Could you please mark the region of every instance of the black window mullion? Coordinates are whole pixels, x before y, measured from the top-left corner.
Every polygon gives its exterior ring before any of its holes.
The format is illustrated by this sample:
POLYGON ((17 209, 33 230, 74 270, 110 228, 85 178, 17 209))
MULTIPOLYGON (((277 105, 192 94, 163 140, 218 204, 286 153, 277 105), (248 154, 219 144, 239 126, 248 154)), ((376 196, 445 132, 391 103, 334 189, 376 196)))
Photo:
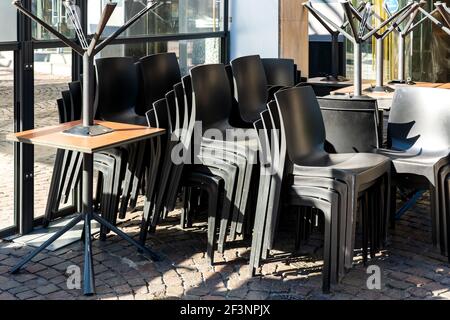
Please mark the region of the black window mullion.
MULTIPOLYGON (((31 20, 18 13, 18 35, 19 49, 16 55, 15 64, 15 132, 29 130, 34 128, 34 82, 33 65, 34 67, 33 43, 31 33, 31 20)), ((34 148, 31 144, 15 143, 15 208, 16 212, 18 229, 21 234, 29 233, 33 228, 34 204, 34 148)), ((31 0, 26 0, 22 2, 25 7, 31 8, 31 0)))

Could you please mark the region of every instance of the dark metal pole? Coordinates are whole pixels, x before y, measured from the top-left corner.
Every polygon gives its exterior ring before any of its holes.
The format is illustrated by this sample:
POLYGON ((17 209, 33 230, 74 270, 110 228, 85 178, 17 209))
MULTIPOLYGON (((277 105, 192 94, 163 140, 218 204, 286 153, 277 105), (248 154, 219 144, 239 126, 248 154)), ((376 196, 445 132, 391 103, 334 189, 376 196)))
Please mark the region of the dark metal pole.
POLYGON ((331 56, 332 60, 331 65, 331 76, 338 81, 339 75, 339 47, 338 38, 339 34, 338 32, 334 32, 332 33, 331 34, 331 40, 332 38, 331 45, 331 56))
POLYGON ((83 56, 83 91, 82 120, 83 126, 86 127, 92 126, 94 124, 93 119, 93 111, 92 98, 93 92, 91 91, 92 83, 93 64, 92 59, 87 52, 83 56))
POLYGON ((83 153, 83 169, 82 184, 83 182, 82 194, 84 222, 84 262, 83 285, 83 291, 85 295, 93 295, 95 292, 95 288, 93 267, 91 239, 91 223, 93 212, 93 154, 83 153))

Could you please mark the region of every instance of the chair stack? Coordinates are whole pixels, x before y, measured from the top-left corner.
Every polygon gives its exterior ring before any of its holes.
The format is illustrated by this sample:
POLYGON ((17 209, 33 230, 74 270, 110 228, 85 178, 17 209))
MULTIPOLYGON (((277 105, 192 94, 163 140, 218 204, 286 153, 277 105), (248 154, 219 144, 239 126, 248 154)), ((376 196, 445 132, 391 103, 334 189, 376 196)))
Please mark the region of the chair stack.
POLYGON ((372 257, 385 242, 389 193, 390 160, 385 157, 368 153, 350 153, 330 154, 325 151, 325 128, 320 108, 313 91, 309 86, 278 91, 275 95, 276 101, 268 104, 269 117, 266 110, 261 116, 266 128, 275 128, 279 130, 279 136, 272 140, 271 158, 280 159, 274 166, 273 174, 268 183, 275 183, 276 195, 269 196, 265 193, 259 194, 258 204, 262 204, 256 212, 255 233, 260 236, 253 237, 251 267, 255 269, 259 266, 261 257, 271 248, 278 216, 278 202, 280 190, 277 183, 282 183, 287 190, 281 193, 287 195, 285 201, 289 206, 299 207, 299 227, 311 220, 314 215, 323 215, 325 231, 324 246, 323 290, 327 291, 331 283, 336 282, 343 276, 344 270, 352 267, 357 215, 360 207, 363 233, 363 259, 366 261, 369 244, 372 257), (286 156, 286 167, 281 169, 284 165, 284 152, 286 156), (375 205, 381 203, 385 205, 375 205))
MULTIPOLYGON (((145 195, 140 240, 144 244, 149 233, 155 233, 157 226, 176 207, 178 198, 182 200, 180 228, 188 228, 206 210, 207 222, 206 258, 213 265, 216 252, 223 253, 227 242, 251 236, 250 266, 254 274, 275 247, 279 222, 291 211, 296 219, 295 254, 318 226, 323 230, 323 291, 328 292, 332 284, 338 283, 353 264, 355 247, 360 246, 364 265, 386 246, 389 221, 394 227, 397 188, 405 187, 430 191, 433 243, 450 258, 450 180, 450 91, 441 89, 399 87, 395 94, 388 124, 387 147, 383 150, 383 120, 375 100, 366 98, 332 97, 316 88, 302 82, 294 61, 289 59, 262 59, 256 55, 237 58, 228 65, 218 64, 203 65, 192 68, 187 76, 182 77, 175 53, 146 56, 136 62, 131 58, 105 58, 96 60, 97 83, 95 100, 97 119, 160 127, 166 129, 165 134, 143 142, 95 154, 95 168, 99 172, 96 201, 97 208, 111 224, 136 207, 139 194, 145 195), (361 232, 361 243, 355 241, 358 227, 361 232)), ((70 193, 79 189, 81 158, 76 152, 58 150, 50 189, 45 218, 46 224, 57 215, 59 203, 68 201, 70 193)), ((57 102, 61 122, 76 120, 81 116, 81 83, 73 82, 57 102)), ((109 230, 101 228, 101 239, 105 238, 109 230)))
MULTIPOLYGON (((46 226, 54 219, 59 217, 60 205, 68 203, 71 193, 77 210, 81 210, 81 204, 77 202, 80 198, 79 190, 81 173, 81 166, 82 162, 81 155, 77 152, 57 149, 53 173, 51 179, 43 225, 46 226)), ((94 154, 94 168, 98 173, 98 179, 95 203, 97 210, 101 211, 103 216, 110 222, 115 221, 115 207, 118 202, 120 187, 120 182, 122 171, 122 154, 116 150, 109 150, 94 154)), ((62 99, 58 99, 57 102, 59 117, 61 123, 78 120, 81 113, 81 83, 77 81, 68 84, 69 90, 62 92, 62 99)), ((102 227, 101 234, 101 238, 105 237, 107 230, 102 227)))
POLYGON ((442 89, 411 87, 399 87, 395 93, 388 121, 387 148, 378 150, 379 153, 388 157, 392 160, 393 169, 391 209, 390 215, 392 227, 394 226, 396 207, 395 195, 398 187, 405 187, 430 191, 430 209, 432 225, 432 241, 435 246, 439 247, 442 253, 447 255, 450 263, 449 232, 449 203, 450 195, 448 186, 450 158, 450 91, 442 89))

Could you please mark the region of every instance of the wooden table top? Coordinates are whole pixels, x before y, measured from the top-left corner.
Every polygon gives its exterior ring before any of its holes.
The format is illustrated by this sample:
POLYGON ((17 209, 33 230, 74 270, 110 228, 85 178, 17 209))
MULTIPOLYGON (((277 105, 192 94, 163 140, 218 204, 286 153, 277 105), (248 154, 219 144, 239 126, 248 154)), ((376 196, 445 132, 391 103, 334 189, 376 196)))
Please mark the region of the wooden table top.
POLYGON ((437 88, 447 89, 450 89, 450 83, 445 83, 447 84, 443 84, 437 88))
POLYGON ((163 134, 166 130, 157 128, 150 128, 143 126, 103 121, 95 121, 95 123, 113 129, 113 132, 98 136, 92 137, 84 137, 69 134, 62 132, 82 123, 80 120, 59 125, 35 129, 22 132, 9 134, 7 140, 15 142, 19 142, 43 146, 69 150, 87 153, 92 153, 118 146, 147 139, 163 134))
MULTIPOLYGON (((376 99, 392 99, 395 92, 374 92, 376 93, 364 91, 366 89, 370 88, 372 84, 368 83, 362 84, 363 94, 376 99)), ((437 87, 442 88, 450 89, 450 83, 445 84, 441 83, 418 82, 414 86, 422 87, 437 88, 437 87)), ((354 89, 353 85, 348 87, 342 88, 331 92, 331 95, 341 95, 352 94, 354 89)), ((394 89, 399 86, 408 86, 405 84, 398 84, 394 85, 387 85, 394 89)))
MULTIPOLYGON (((339 88, 348 87, 353 85, 353 81, 352 80, 346 81, 323 81, 324 77, 315 77, 313 78, 308 78, 307 83, 310 83, 316 85, 322 85, 326 86, 339 88)), ((363 80, 363 83, 369 84, 372 83, 368 80, 363 80)))

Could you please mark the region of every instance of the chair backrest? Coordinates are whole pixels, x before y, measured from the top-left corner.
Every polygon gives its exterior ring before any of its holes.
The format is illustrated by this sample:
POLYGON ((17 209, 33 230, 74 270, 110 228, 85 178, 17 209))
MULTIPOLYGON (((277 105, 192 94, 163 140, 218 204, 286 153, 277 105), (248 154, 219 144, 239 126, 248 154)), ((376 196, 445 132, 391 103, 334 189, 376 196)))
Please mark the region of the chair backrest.
POLYGON ((283 139, 282 133, 282 129, 281 120, 278 107, 276 101, 272 99, 267 105, 269 113, 274 135, 275 135, 272 140, 272 154, 274 157, 274 169, 278 171, 278 175, 281 179, 283 176, 285 171, 286 153, 286 143, 285 136, 283 139))
POLYGON ((65 91, 61 91, 62 100, 63 100, 64 109, 64 113, 65 117, 64 122, 69 122, 74 120, 72 104, 72 103, 69 90, 63 90, 65 91))
POLYGON ((174 90, 170 90, 165 96, 166 101, 170 119, 171 126, 173 131, 178 130, 179 128, 179 119, 178 108, 176 103, 176 99, 175 95, 174 90))
POLYGON ((276 93, 275 97, 279 111, 281 127, 281 133, 284 137, 286 141, 287 151, 289 158, 293 163, 300 164, 304 161, 311 161, 320 157, 326 153, 324 149, 325 139, 325 129, 320 108, 314 93, 310 86, 305 86, 282 90, 276 93))
POLYGON ((398 87, 395 92, 389 117, 388 128, 388 147, 397 150, 408 150, 420 152, 428 150, 431 151, 445 151, 450 149, 450 90, 433 88, 407 87, 398 87))
POLYGON ((74 120, 78 120, 81 118, 82 102, 82 89, 81 82, 79 81, 76 81, 69 83, 69 89, 73 110, 73 112, 74 120))
POLYGON ((163 98, 153 103, 153 108, 155 112, 158 127, 161 128, 166 129, 166 133, 164 134, 169 134, 172 132, 172 128, 170 118, 167 102, 165 98, 163 98))
MULTIPOLYGON (((164 98, 166 93, 173 89, 173 86, 181 81, 181 74, 176 54, 171 52, 169 53, 163 53, 150 55, 140 59, 138 65, 139 67, 140 77, 142 81, 141 87, 144 100, 144 106, 151 106, 156 101, 162 98, 164 98)), ((144 114, 147 110, 141 110, 142 106, 137 109, 137 114, 144 114)))
POLYGON ((182 83, 184 94, 184 102, 187 107, 188 117, 190 117, 192 110, 192 97, 193 99, 192 92, 192 84, 191 77, 190 75, 182 77, 182 83))
POLYGON ((174 85, 174 89, 175 99, 179 116, 179 123, 180 129, 184 130, 184 132, 182 131, 181 133, 180 140, 184 141, 184 137, 183 134, 185 134, 188 127, 188 120, 189 122, 188 116, 187 107, 185 103, 185 96, 183 86, 181 82, 174 85))
POLYGON ((319 103, 324 121, 326 134, 327 143, 327 152, 337 153, 370 152, 379 147, 378 124, 378 115, 377 100, 368 98, 366 99, 350 98, 343 96, 330 96, 326 97, 317 97, 319 103))
POLYGON ((59 121, 61 124, 65 122, 65 115, 64 104, 63 99, 59 98, 61 99, 57 99, 57 106, 59 118, 59 121))
POLYGON ((300 87, 309 86, 313 89, 316 96, 319 97, 328 96, 333 91, 338 89, 336 88, 331 86, 325 85, 318 85, 310 83, 305 82, 301 82, 297 84, 296 83, 296 87, 300 87))
POLYGON ((268 85, 284 86, 289 87, 295 86, 296 82, 297 72, 295 64, 293 59, 269 58, 261 59, 264 68, 267 81, 268 85))
POLYGON ((239 105, 235 97, 234 96, 234 84, 233 73, 231 65, 225 65, 225 69, 227 74, 231 90, 233 94, 232 99, 232 109, 229 120, 230 124, 235 127, 241 128, 245 128, 249 127, 249 123, 243 121, 240 114, 239 105))
POLYGON ((238 102, 240 115, 243 120, 249 123, 252 123, 260 118, 260 113, 265 110, 268 97, 268 87, 265 72, 260 56, 256 55, 252 56, 247 56, 234 59, 231 63, 234 80, 234 96, 238 102))
POLYGON ((195 67, 190 70, 191 78, 192 79, 193 105, 192 109, 195 114, 195 119, 202 122, 202 127, 203 131, 212 128, 221 123, 227 123, 232 109, 232 100, 231 91, 224 64, 210 64, 195 67))
POLYGON ((126 57, 115 57, 111 58, 101 58, 96 60, 97 84, 97 90, 95 106, 98 118, 108 120, 109 118, 125 111, 130 111, 135 112, 135 108, 138 95, 138 76, 137 69, 132 58, 126 57))

